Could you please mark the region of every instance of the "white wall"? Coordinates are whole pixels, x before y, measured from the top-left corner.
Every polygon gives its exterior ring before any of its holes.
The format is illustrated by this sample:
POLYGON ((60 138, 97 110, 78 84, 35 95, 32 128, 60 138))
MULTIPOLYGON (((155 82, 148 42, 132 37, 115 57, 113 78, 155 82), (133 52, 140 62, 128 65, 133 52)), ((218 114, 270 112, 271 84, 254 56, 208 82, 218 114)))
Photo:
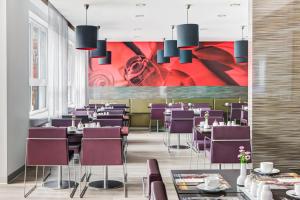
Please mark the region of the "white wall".
POLYGON ((1 0, 0 3, 0 58, 0 111, 0 164, 0 183, 5 182, 7 182, 7 76, 6 78, 7 72, 6 68, 7 70, 6 39, 6 0, 1 0))
POLYGON ((29 109, 30 101, 29 93, 30 95, 29 82, 29 27, 28 23, 29 7, 29 0, 7 0, 7 74, 7 86, 8 84, 7 92, 7 106, 8 110, 7 115, 7 151, 8 155, 7 170, 8 175, 24 165, 25 144, 29 125, 29 109))

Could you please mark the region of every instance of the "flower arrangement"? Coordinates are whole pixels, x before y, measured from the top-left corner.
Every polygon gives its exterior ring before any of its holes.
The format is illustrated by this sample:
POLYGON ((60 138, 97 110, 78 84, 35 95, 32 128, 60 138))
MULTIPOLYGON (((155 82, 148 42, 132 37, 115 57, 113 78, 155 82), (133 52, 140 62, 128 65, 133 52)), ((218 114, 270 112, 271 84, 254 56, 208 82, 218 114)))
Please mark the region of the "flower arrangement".
POLYGON ((245 151, 245 150, 244 146, 240 146, 239 149, 239 153, 238 157, 240 161, 241 164, 244 164, 248 162, 251 158, 250 154, 252 153, 248 151, 245 151))

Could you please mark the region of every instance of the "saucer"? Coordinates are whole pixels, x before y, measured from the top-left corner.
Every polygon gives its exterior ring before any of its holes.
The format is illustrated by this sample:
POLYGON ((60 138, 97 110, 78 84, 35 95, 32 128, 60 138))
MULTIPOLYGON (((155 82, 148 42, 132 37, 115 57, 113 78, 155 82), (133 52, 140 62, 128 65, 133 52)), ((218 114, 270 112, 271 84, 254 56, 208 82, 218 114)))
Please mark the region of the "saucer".
POLYGON ((202 184, 196 185, 198 186, 196 187, 202 191, 209 193, 217 193, 225 191, 227 188, 221 185, 221 184, 217 187, 207 187, 206 188, 205 183, 200 183, 202 184))
POLYGON ((275 168, 272 170, 273 171, 269 173, 265 173, 261 172, 260 168, 256 168, 255 167, 254 172, 258 173, 262 175, 274 175, 280 173, 280 170, 279 169, 275 169, 275 168))
POLYGON ((297 196, 294 190, 290 190, 286 191, 286 193, 287 195, 296 199, 300 199, 300 196, 297 196))

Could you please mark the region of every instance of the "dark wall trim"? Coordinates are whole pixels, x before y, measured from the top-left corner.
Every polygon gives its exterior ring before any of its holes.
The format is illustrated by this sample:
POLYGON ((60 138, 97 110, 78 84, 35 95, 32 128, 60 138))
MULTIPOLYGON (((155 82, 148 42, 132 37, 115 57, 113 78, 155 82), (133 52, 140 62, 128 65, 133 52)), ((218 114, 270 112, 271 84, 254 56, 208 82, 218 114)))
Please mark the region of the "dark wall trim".
MULTIPOLYGON (((69 21, 64 17, 66 20, 69 28, 73 30, 74 32, 75 30, 75 28, 70 21, 69 21)), ((40 0, 48 6, 49 2, 49 0, 40 0)), ((57 10, 57 9, 56 8, 56 10, 57 10)), ((60 13, 60 12, 59 11, 59 13, 60 13)))
POLYGON ((25 165, 24 167, 24 165, 22 166, 13 172, 9 175, 8 174, 8 179, 7 180, 8 184, 12 183, 13 180, 23 173, 25 165))

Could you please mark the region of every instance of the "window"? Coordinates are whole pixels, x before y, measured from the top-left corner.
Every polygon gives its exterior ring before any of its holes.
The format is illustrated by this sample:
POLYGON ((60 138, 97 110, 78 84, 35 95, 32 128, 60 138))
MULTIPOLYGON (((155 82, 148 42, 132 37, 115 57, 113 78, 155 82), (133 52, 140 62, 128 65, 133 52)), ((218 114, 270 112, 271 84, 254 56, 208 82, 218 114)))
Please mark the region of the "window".
POLYGON ((75 88, 74 84, 75 70, 75 47, 73 42, 71 41, 69 41, 68 46, 68 106, 73 106, 75 102, 75 98, 74 93, 75 93, 74 88, 75 88))
POLYGON ((29 23, 30 29, 30 51, 29 49, 30 57, 30 75, 29 79, 30 87, 31 100, 31 104, 30 108, 31 114, 38 112, 45 111, 47 108, 47 52, 48 54, 47 47, 47 28, 35 19, 30 17, 29 23))

